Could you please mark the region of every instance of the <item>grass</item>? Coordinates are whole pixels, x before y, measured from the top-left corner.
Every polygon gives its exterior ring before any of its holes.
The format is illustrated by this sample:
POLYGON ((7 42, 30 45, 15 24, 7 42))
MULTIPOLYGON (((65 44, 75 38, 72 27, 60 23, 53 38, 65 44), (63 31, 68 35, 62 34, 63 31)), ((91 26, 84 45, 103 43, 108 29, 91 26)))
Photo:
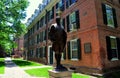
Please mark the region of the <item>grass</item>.
MULTIPOLYGON (((49 78, 49 75, 48 70, 50 70, 54 68, 52 67, 45 67, 43 68, 37 68, 25 70, 25 72, 26 72, 32 76, 37 77, 49 78)), ((13 62, 15 62, 18 66, 22 67, 35 66, 41 66, 43 65, 35 62, 29 61, 28 61, 20 59, 14 59, 13 62)), ((89 76, 87 75, 83 75, 76 73, 72 73, 72 78, 89 78, 89 76)))
MULTIPOLYGON (((49 75, 48 70, 52 69, 52 67, 46 67, 48 68, 44 68, 30 69, 24 71, 26 72, 32 76, 37 77, 49 78, 49 75)), ((87 75, 82 75, 78 73, 72 73, 72 78, 91 78, 87 75)))
POLYGON ((72 78, 91 78, 87 75, 83 75, 78 73, 72 73, 72 78))
POLYGON ((0 74, 4 74, 5 64, 4 62, 4 58, 0 58, 0 74))
POLYGON ((49 78, 48 70, 52 69, 52 67, 48 67, 46 68, 41 68, 33 69, 25 70, 26 72, 32 76, 39 77, 49 78))
POLYGON ((35 62, 29 61, 19 59, 15 59, 11 61, 15 62, 14 63, 21 67, 25 67, 36 66, 41 66, 43 65, 35 62))

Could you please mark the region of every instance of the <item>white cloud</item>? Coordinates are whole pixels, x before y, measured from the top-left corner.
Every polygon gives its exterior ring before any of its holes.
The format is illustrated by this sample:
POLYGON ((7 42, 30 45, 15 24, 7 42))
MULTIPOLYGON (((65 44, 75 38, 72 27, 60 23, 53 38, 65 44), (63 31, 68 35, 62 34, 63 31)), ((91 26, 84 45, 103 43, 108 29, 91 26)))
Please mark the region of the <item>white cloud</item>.
POLYGON ((29 0, 30 3, 29 4, 28 8, 26 10, 27 16, 24 22, 25 23, 26 23, 28 18, 30 18, 32 14, 34 14, 35 9, 38 8, 39 4, 42 3, 42 0, 29 0))

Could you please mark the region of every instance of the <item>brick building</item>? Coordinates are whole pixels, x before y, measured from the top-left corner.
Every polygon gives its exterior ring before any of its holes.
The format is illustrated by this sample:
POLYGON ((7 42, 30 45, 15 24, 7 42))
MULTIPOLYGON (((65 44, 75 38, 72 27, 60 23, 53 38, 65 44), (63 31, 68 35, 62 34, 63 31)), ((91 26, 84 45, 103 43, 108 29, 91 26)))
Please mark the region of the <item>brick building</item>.
POLYGON ((16 38, 15 41, 15 42, 17 45, 17 47, 13 49, 14 58, 15 57, 21 57, 23 55, 24 49, 23 51, 24 47, 23 45, 24 41, 24 39, 22 35, 20 38, 16 38))
POLYGON ((28 27, 28 33, 26 33, 24 37, 25 39, 24 43, 25 53, 26 59, 41 62, 47 64, 52 64, 55 62, 54 58, 54 54, 51 49, 51 43, 48 39, 48 32, 49 26, 53 23, 55 23, 56 13, 56 12, 60 11, 61 13, 61 23, 64 27, 67 33, 67 42, 65 51, 63 55, 62 62, 65 66, 73 67, 77 68, 76 71, 84 72, 89 73, 104 73, 106 69, 107 70, 118 67, 120 67, 120 0, 49 0, 48 4, 42 7, 45 9, 38 9, 38 12, 33 15, 28 21, 27 23, 28 27))

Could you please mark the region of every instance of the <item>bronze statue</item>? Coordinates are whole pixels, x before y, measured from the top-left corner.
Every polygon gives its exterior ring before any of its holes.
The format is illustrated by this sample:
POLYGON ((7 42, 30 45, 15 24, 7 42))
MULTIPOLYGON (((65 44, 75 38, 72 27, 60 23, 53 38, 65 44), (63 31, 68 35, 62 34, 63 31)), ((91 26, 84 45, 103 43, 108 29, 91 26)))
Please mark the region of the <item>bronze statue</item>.
POLYGON ((60 17, 57 17, 56 19, 56 23, 51 25, 50 30, 48 34, 50 41, 51 39, 52 45, 52 50, 55 52, 56 66, 55 70, 58 71, 65 71, 68 69, 66 68, 62 65, 61 64, 61 59, 62 53, 64 50, 66 44, 67 36, 67 35, 63 27, 61 26, 60 21, 60 17))

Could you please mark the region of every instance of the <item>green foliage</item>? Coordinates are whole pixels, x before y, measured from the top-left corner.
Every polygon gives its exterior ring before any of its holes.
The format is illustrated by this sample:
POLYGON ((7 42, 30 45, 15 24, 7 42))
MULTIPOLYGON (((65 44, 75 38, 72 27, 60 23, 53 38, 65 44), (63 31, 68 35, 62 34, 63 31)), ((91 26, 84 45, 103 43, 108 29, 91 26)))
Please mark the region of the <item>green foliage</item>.
POLYGON ((22 23, 22 20, 25 19, 26 15, 26 9, 29 3, 28 4, 28 0, 0 0, 0 46, 6 51, 10 51, 14 46, 15 48, 15 43, 13 41, 14 37, 18 37, 25 33, 26 28, 25 24, 22 23))

